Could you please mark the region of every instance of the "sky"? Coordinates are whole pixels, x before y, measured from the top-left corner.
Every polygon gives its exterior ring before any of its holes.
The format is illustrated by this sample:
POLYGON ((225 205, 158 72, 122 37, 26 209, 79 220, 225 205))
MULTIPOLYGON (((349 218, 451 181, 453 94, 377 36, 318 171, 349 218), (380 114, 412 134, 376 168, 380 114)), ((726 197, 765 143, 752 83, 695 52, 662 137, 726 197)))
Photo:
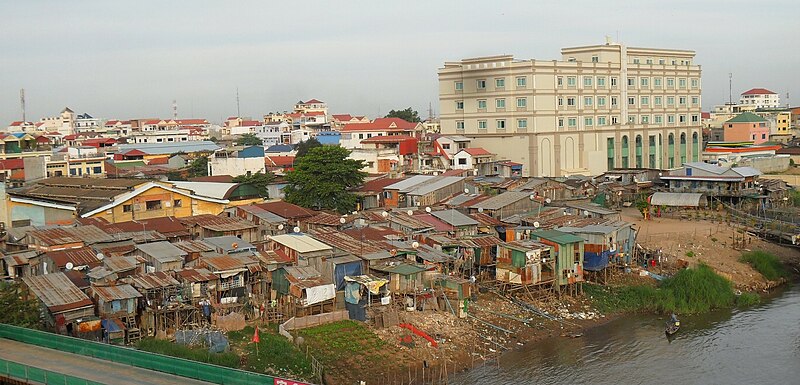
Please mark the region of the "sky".
POLYGON ((696 50, 695 63, 702 65, 703 110, 728 101, 728 74, 732 72, 734 101, 745 90, 760 86, 779 93, 785 105, 788 91, 791 105, 800 105, 800 52, 796 47, 800 26, 794 19, 800 9, 798 0, 768 1, 715 0, 641 1, 421 1, 144 1, 129 2, 61 1, 0 1, 0 126, 22 118, 18 92, 25 88, 28 121, 58 114, 64 107, 104 119, 171 118, 173 100, 177 101, 179 118, 205 118, 217 123, 237 114, 237 88, 241 115, 258 119, 268 112, 290 110, 297 101, 315 98, 328 102, 330 112, 380 117, 392 109, 415 108, 425 119, 430 104, 438 112, 437 70, 444 62, 485 55, 512 54, 519 59, 560 59, 560 48, 604 43, 606 35, 629 46, 696 50))

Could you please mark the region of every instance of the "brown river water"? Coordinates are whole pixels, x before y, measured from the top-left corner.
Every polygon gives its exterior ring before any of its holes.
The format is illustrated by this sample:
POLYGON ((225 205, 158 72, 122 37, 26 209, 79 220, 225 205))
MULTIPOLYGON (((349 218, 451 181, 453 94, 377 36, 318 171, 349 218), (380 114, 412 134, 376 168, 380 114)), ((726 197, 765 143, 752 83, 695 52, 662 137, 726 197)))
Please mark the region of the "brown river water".
POLYGON ((499 364, 491 363, 450 378, 449 383, 458 385, 477 384, 683 384, 800 384, 800 283, 776 292, 757 306, 746 309, 718 311, 698 316, 681 316, 681 329, 671 341, 666 338, 664 331, 665 317, 637 316, 624 317, 587 331, 581 338, 556 337, 531 344, 503 356, 499 364))

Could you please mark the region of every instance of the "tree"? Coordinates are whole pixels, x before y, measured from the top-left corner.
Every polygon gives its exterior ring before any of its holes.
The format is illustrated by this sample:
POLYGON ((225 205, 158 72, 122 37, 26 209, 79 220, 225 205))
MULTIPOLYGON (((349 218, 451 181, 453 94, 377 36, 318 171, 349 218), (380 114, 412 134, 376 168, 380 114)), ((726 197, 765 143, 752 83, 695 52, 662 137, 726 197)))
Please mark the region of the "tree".
POLYGON ((247 133, 240 136, 236 143, 239 145, 244 146, 250 146, 263 145, 263 141, 257 137, 253 134, 249 133, 247 133))
POLYGON ((0 323, 4 323, 29 328, 39 328, 41 325, 41 311, 38 301, 34 300, 24 300, 19 294, 19 285, 15 283, 4 283, 0 282, 0 309, 4 309, 0 313, 0 323))
POLYGON ((237 176, 232 179, 233 183, 238 183, 250 185, 256 188, 258 195, 263 198, 269 198, 268 187, 270 183, 274 180, 274 176, 271 172, 263 173, 259 172, 254 174, 237 176))
POLYGON ((170 181, 185 181, 186 179, 183 172, 178 170, 173 170, 166 173, 167 179, 170 181))
POLYGON ((298 160, 295 164, 295 168, 286 175, 287 185, 284 190, 286 201, 308 208, 319 209, 331 209, 343 213, 348 213, 356 208, 357 196, 347 191, 361 185, 366 176, 365 172, 361 171, 364 165, 362 160, 349 159, 350 151, 337 146, 321 146, 310 149, 307 154, 298 160))
POLYGON ((188 167, 188 173, 189 177, 199 177, 208 175, 208 156, 202 156, 193 160, 188 167))
POLYGON ((419 117, 418 112, 414 110, 410 107, 406 109, 402 110, 392 110, 384 117, 389 118, 400 118, 409 122, 416 123, 420 122, 421 120, 419 117))
POLYGON ((323 145, 317 140, 317 139, 313 137, 301 142, 295 146, 295 150, 298 152, 295 154, 295 158, 298 159, 303 156, 307 154, 309 150, 315 147, 319 147, 323 145))

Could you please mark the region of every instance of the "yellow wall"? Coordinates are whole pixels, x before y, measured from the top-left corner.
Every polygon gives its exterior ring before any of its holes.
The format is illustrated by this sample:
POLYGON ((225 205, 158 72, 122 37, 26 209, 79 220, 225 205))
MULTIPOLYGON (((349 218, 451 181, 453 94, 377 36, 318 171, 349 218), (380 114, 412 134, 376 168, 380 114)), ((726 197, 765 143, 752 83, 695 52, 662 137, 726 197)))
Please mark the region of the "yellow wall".
POLYGON ((108 210, 96 214, 91 217, 104 218, 112 223, 130 221, 136 219, 146 219, 169 216, 179 217, 185 217, 203 214, 209 214, 218 215, 224 209, 225 205, 220 203, 210 202, 192 198, 188 195, 172 192, 159 187, 154 187, 108 210), (160 209, 155 209, 147 210, 147 201, 155 201, 160 202, 160 209), (181 201, 180 207, 175 207, 174 203, 177 199, 181 201), (125 211, 129 204, 132 211, 125 211))

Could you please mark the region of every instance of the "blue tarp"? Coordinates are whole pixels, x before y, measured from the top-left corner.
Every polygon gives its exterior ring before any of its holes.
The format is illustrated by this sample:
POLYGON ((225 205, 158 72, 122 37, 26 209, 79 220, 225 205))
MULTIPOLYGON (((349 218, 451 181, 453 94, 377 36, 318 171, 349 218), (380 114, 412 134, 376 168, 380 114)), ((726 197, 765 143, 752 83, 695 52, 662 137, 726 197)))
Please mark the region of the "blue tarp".
POLYGON ((608 251, 601 252, 603 253, 584 252, 584 259, 583 266, 584 270, 591 271, 599 271, 607 267, 609 263, 609 257, 612 253, 608 251))
POLYGON ((358 304, 361 298, 360 291, 361 287, 360 283, 352 282, 346 284, 345 289, 345 299, 346 303, 351 304, 358 304))
POLYGON ((355 262, 350 262, 338 264, 335 265, 334 276, 334 282, 337 291, 344 290, 346 282, 344 280, 344 276, 355 276, 362 275, 361 261, 353 261, 355 262))

